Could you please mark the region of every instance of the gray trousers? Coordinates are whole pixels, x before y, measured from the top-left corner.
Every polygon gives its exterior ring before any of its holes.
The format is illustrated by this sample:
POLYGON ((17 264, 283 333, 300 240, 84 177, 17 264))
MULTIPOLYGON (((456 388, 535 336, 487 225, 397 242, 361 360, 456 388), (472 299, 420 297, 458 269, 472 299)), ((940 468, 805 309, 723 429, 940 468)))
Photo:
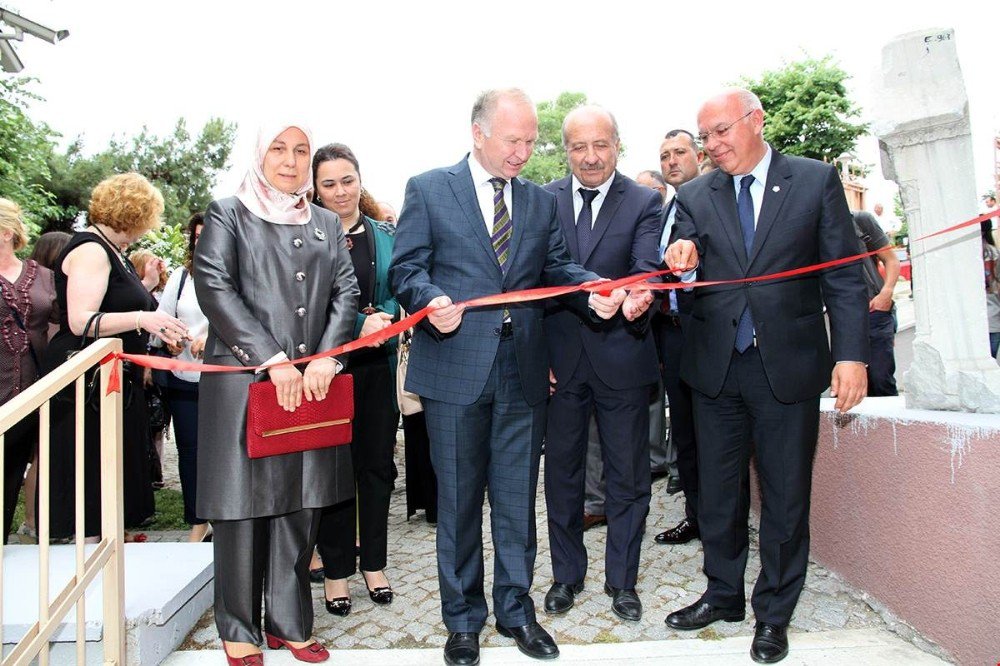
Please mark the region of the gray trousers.
MULTIPOLYGON (((604 515, 605 482, 599 435, 595 417, 591 415, 589 425, 588 446, 586 458, 584 513, 592 515, 604 515)), ((676 476, 676 451, 666 435, 666 424, 662 384, 657 389, 658 399, 650 404, 650 463, 652 472, 668 471, 676 476)))
POLYGON ((279 638, 292 641, 307 641, 313 633, 313 608, 309 577, 309 565, 321 511, 313 509, 302 510, 277 516, 242 520, 212 521, 213 530, 215 587, 215 619, 220 638, 228 642, 261 643, 261 602, 264 601, 264 631, 279 638))

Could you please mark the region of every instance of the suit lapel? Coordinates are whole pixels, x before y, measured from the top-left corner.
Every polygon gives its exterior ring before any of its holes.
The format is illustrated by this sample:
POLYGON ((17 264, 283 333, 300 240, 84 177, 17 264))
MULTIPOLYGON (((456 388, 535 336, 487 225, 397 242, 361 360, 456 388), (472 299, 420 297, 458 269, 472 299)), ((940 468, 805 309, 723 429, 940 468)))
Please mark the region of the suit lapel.
POLYGON ((590 246, 585 256, 581 257, 580 263, 585 265, 608 228, 623 200, 624 196, 625 183, 621 175, 616 172, 607 196, 602 204, 593 228, 590 246))
POLYGON ((486 230, 486 226, 472 180, 471 172, 466 160, 463 160, 449 171, 449 184, 467 219, 472 228, 473 234, 479 241, 499 272, 500 268, 493 246, 491 238, 486 230))
POLYGON ((747 271, 748 261, 740 225, 732 176, 725 173, 720 169, 715 172, 713 181, 711 185, 713 191, 711 197, 714 206, 743 273, 747 271))
POLYGON ((573 194, 571 186, 572 178, 566 178, 561 183, 556 193, 557 199, 557 212, 560 224, 566 243, 571 255, 578 263, 582 263, 579 258, 579 251, 574 216, 573 194))
POLYGON ((528 219, 528 190, 520 178, 516 177, 510 181, 513 207, 511 222, 512 230, 510 252, 507 262, 508 270, 506 275, 509 275, 512 262, 516 260, 518 250, 524 233, 524 229, 528 219))
POLYGON ((759 218, 757 222, 754 239, 748 264, 748 269, 758 255, 762 246, 771 230, 786 199, 792 185, 791 174, 787 159, 779 153, 772 150, 772 156, 762 202, 759 218))

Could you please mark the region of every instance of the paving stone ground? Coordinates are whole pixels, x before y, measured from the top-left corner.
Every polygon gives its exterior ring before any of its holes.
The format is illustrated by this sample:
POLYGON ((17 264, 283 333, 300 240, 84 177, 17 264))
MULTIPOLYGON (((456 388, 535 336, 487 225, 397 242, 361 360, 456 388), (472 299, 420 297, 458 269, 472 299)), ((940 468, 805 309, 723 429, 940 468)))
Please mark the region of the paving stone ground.
MULTIPOLYGON (((590 558, 586 587, 572 610, 563 616, 546 616, 541 610, 544 595, 552 581, 543 486, 540 475, 537 503, 538 553, 532 596, 538 609, 539 621, 563 644, 611 643, 698 638, 710 640, 753 635, 753 618, 748 606, 748 619, 739 623, 719 623, 694 634, 672 630, 663 623, 666 614, 696 600, 705 589, 700 541, 680 546, 660 546, 653 541, 654 534, 673 526, 683 518, 683 494, 667 496, 664 479, 654 483, 651 508, 644 540, 637 590, 645 608, 641 622, 629 623, 620 620, 610 611, 610 600, 603 592, 603 563, 606 527, 593 528, 584 535, 590 558)), ((441 620, 435 557, 435 527, 426 522, 422 511, 407 521, 405 514, 405 478, 401 440, 396 453, 400 475, 391 499, 389 521, 389 564, 386 571, 396 595, 394 603, 386 607, 375 606, 368 598, 360 574, 351 579, 353 610, 346 619, 328 614, 323 607, 323 586, 314 584, 315 636, 332 648, 441 648, 447 636, 441 620)), ((793 632, 815 632, 871 628, 891 631, 920 648, 942 656, 942 652, 863 593, 816 563, 810 563, 806 584, 791 625, 793 632)), ((180 650, 221 650, 211 610, 203 616, 180 650)), ((493 577, 488 508, 484 508, 484 537, 487 597, 493 577)), ((759 570, 756 530, 752 530, 750 556, 746 576, 748 596, 759 570)), ((483 646, 507 646, 513 643, 497 634, 491 617, 480 638, 483 646)), ((183 532, 150 534, 152 540, 182 540, 183 532)))

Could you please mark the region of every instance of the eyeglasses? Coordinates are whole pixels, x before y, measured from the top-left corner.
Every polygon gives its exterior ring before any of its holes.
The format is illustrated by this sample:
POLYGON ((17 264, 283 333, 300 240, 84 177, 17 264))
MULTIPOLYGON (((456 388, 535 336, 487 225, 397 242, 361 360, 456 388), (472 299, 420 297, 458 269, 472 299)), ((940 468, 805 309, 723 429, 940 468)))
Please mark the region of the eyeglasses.
POLYGON ((713 136, 720 139, 724 138, 732 127, 737 123, 751 115, 755 110, 751 110, 743 116, 735 120, 724 127, 710 131, 697 134, 698 141, 703 145, 713 136))

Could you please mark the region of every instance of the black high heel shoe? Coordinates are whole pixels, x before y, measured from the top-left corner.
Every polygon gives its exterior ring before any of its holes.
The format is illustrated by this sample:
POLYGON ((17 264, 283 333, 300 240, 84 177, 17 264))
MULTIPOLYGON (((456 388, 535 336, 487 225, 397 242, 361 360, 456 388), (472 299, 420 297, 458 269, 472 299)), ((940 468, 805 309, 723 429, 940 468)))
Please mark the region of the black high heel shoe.
POLYGON ((325 599, 325 606, 329 614, 345 617, 350 613, 352 606, 351 599, 348 597, 339 597, 332 599, 325 599))
POLYGON ((377 587, 373 589, 369 586, 367 577, 362 570, 362 575, 371 600, 376 604, 381 605, 387 605, 392 603, 394 595, 391 586, 377 587))

